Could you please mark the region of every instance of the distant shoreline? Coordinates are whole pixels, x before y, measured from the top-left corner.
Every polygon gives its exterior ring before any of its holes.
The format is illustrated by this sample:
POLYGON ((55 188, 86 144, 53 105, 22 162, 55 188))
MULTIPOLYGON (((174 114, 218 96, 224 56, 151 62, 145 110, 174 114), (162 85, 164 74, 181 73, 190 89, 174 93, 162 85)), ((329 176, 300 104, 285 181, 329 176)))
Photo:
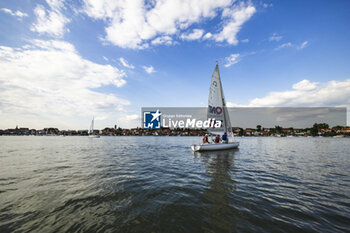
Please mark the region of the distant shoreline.
MULTIPOLYGON (((330 128, 328 124, 324 123, 316 123, 310 128, 284 128, 280 126, 276 126, 273 128, 266 128, 259 125, 255 128, 250 128, 232 127, 232 133, 236 136, 242 136, 249 137, 253 136, 260 137, 305 137, 312 136, 335 137, 350 137, 350 127, 346 126, 337 126, 330 128)), ((106 128, 99 130, 94 130, 91 134, 102 136, 203 136, 207 133, 207 129, 173 128, 148 129, 141 128, 123 129, 115 126, 114 128, 106 128)), ((0 130, 0 135, 15 136, 13 135, 24 136, 89 136, 89 130, 61 130, 51 127, 38 130, 26 128, 20 128, 18 127, 11 129, 0 130)))
MULTIPOLYGON (((321 138, 350 138, 350 135, 346 135, 326 136, 258 136, 252 135, 254 136, 233 136, 236 138, 321 138)), ((202 137, 202 135, 100 135, 98 136, 109 137, 202 137)), ((0 135, 1 138, 1 136, 8 137, 88 137, 88 135, 0 135)))

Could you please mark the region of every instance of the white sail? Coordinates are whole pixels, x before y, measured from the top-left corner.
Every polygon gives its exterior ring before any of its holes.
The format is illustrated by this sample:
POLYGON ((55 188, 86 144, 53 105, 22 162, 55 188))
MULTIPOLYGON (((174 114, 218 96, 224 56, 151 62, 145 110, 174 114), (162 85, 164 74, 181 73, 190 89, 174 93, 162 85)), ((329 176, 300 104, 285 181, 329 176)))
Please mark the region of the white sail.
POLYGON ((88 132, 89 138, 99 138, 100 136, 99 135, 94 133, 94 117, 93 117, 90 128, 88 132))
POLYGON ((210 88, 209 93, 208 106, 208 110, 207 115, 208 119, 215 119, 215 121, 221 121, 222 123, 220 128, 213 127, 208 129, 209 133, 214 134, 222 134, 227 131, 228 136, 233 136, 231 124, 223 92, 220 76, 218 64, 217 63, 215 69, 212 75, 210 88))
POLYGON ((90 127, 89 131, 89 135, 93 134, 94 132, 94 117, 93 117, 90 127))

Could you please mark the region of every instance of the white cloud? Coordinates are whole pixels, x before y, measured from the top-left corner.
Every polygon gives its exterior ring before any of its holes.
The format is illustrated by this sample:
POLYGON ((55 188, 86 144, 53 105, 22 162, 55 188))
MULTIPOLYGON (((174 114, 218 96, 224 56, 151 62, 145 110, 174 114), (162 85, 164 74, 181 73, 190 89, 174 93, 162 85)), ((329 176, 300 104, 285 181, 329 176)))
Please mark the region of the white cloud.
POLYGON ((243 43, 248 43, 249 41, 248 37, 247 39, 244 39, 240 41, 243 43))
POLYGON ((284 48, 291 47, 294 45, 290 42, 289 42, 282 44, 279 46, 274 49, 276 50, 283 49, 284 48))
POLYGON ((278 33, 274 33, 269 37, 269 41, 277 41, 277 42, 281 40, 282 40, 283 37, 277 34, 278 33))
POLYGON ((109 60, 107 57, 103 56, 102 56, 104 60, 108 62, 109 60))
POLYGON ((134 66, 131 64, 129 64, 127 60, 122 57, 120 57, 119 60, 123 66, 130 69, 134 69, 136 67, 134 66))
POLYGON ((149 74, 151 74, 155 72, 155 70, 153 66, 142 66, 145 71, 149 74))
POLYGON ((159 37, 158 37, 151 41, 153 42, 150 42, 154 45, 159 45, 163 44, 168 45, 172 45, 174 43, 172 38, 169 36, 161 36, 159 37))
POLYGON ((248 107, 245 105, 243 105, 230 102, 228 102, 226 103, 227 107, 248 107))
POLYGON ((52 36, 58 37, 62 37, 63 35, 67 30, 65 27, 66 24, 70 22, 70 20, 61 12, 64 7, 64 3, 63 1, 55 0, 46 0, 46 1, 50 8, 50 10, 45 9, 45 7, 41 5, 37 5, 34 10, 34 12, 37 18, 36 23, 32 24, 31 30, 40 33, 46 33, 52 36))
MULTIPOLYGON (((166 0, 155 0, 151 1, 137 0, 130 1, 122 0, 117 1, 105 0, 83 0, 84 4, 83 11, 90 17, 103 20, 106 23, 104 40, 123 48, 142 49, 147 48, 151 45, 156 45, 163 44, 170 45, 176 36, 182 35, 183 39, 201 38, 204 32, 198 31, 190 37, 184 33, 191 26, 216 17, 218 13, 222 12, 222 21, 223 29, 211 38, 219 42, 226 42, 232 45, 239 43, 236 37, 241 27, 256 11, 254 6, 250 3, 238 3, 233 5, 233 0, 166 0)), ((206 33, 205 39, 209 38, 211 34, 206 33)))
POLYGON ((10 14, 10 15, 18 18, 19 19, 23 19, 21 18, 26 17, 29 15, 18 10, 16 11, 15 12, 10 9, 5 8, 1 8, 1 11, 6 12, 4 13, 10 14))
POLYGON ((94 118, 95 121, 101 121, 105 120, 109 118, 109 115, 101 114, 95 117, 94 118))
POLYGON ((273 7, 272 6, 274 5, 271 3, 269 4, 263 3, 263 8, 273 7))
POLYGON ((335 106, 350 106, 350 79, 343 81, 331 81, 324 83, 311 82, 308 80, 303 80, 293 85, 293 90, 284 91, 280 92, 270 92, 267 96, 260 98, 256 98, 251 101, 248 106, 253 107, 273 107, 277 106, 282 107, 312 107, 335 106))
MULTIPOLYGON (((347 123, 349 126, 350 118, 350 79, 342 81, 337 81, 333 80, 328 82, 323 83, 315 82, 311 82, 308 80, 303 80, 297 83, 293 84, 291 90, 270 92, 265 97, 255 98, 245 105, 232 103, 233 102, 227 102, 227 107, 347 107, 347 123)), ((312 111, 314 114, 315 112, 313 109, 312 111)))
POLYGON ((225 62, 226 62, 224 66, 226 67, 230 67, 230 66, 239 62, 240 60, 240 56, 241 58, 240 54, 231 54, 231 55, 225 58, 225 62))
POLYGON ((213 37, 217 42, 221 42, 225 41, 229 44, 234 45, 238 44, 238 41, 236 37, 242 26, 245 22, 251 18, 256 11, 256 9, 250 2, 246 3, 242 2, 241 3, 230 8, 225 8, 222 13, 222 18, 224 21, 224 25, 221 31, 217 34, 213 35, 213 37))
POLYGON ((136 126, 140 127, 141 117, 139 114, 129 114, 131 115, 127 115, 123 116, 123 124, 127 125, 128 127, 129 128, 134 127, 138 127, 136 126))
POLYGON ((73 45, 63 41, 54 40, 50 41, 34 40, 32 44, 18 48, 0 46, 0 104, 2 111, 0 118, 0 126, 20 124, 32 127, 43 127, 43 125, 54 125, 71 127, 74 121, 74 126, 78 128, 84 127, 81 121, 81 117, 87 117, 103 115, 109 115, 115 111, 123 110, 125 106, 131 104, 127 100, 120 98, 113 94, 102 93, 95 90, 94 89, 107 85, 113 85, 117 87, 121 87, 126 83, 124 71, 116 68, 110 65, 101 65, 85 59, 78 54, 73 45), (62 122, 64 118, 68 122, 62 122))
POLYGON ((207 33, 203 36, 203 39, 208 39, 212 38, 213 34, 212 36, 212 33, 209 32, 207 33))
POLYGON ((298 50, 302 50, 303 49, 307 46, 309 42, 308 41, 304 41, 301 45, 297 47, 298 50))
POLYGON ((186 34, 185 33, 181 34, 180 38, 184 40, 196 40, 201 38, 204 32, 204 30, 200 29, 192 29, 194 30, 190 33, 186 34))
POLYGON ((300 46, 290 43, 292 42, 289 42, 282 44, 279 46, 275 48, 275 50, 284 49, 282 48, 292 47, 298 50, 301 50, 308 46, 309 42, 308 41, 304 41, 304 42, 299 45, 300 46))
POLYGON ((317 84, 316 82, 312 83, 308 80, 305 79, 297 83, 292 86, 293 88, 293 89, 301 91, 308 91, 315 90, 317 87, 318 82, 317 84))
POLYGON ((52 8, 50 9, 57 10, 61 10, 59 9, 64 8, 64 0, 46 0, 46 3, 52 8))

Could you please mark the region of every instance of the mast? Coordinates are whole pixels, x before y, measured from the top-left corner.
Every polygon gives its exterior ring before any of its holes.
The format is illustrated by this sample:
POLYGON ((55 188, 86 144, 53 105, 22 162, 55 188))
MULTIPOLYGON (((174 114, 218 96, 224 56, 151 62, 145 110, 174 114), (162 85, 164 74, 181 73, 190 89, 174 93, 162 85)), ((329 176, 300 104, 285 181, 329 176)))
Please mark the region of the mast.
MULTIPOLYGON (((233 137, 233 135, 231 123, 228 111, 226 104, 226 103, 223 90, 221 81, 220 74, 219 74, 220 88, 221 88, 222 102, 224 114, 223 113, 224 119, 224 128, 228 135, 229 136, 233 137)), ((219 72, 219 70, 218 68, 218 74, 219 72)), ((218 63, 217 66, 218 67, 218 63)))
POLYGON ((222 98, 221 101, 222 101, 223 113, 223 127, 226 131, 227 123, 227 118, 225 109, 226 107, 224 95, 223 91, 222 84, 220 76, 218 62, 216 62, 217 71, 218 73, 218 77, 220 84, 220 90, 222 98))

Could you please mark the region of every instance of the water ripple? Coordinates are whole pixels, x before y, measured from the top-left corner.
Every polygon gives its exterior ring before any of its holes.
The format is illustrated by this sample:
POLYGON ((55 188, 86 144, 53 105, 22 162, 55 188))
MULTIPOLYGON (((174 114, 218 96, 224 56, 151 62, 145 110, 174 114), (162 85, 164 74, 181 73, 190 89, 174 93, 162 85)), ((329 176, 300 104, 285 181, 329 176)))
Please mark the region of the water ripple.
POLYGON ((0 137, 0 232, 200 232, 347 232, 350 228, 350 158, 348 150, 349 139, 315 138, 242 138, 239 150, 205 153, 192 153, 188 146, 201 140, 195 137, 103 137, 91 140, 85 137, 0 137))

